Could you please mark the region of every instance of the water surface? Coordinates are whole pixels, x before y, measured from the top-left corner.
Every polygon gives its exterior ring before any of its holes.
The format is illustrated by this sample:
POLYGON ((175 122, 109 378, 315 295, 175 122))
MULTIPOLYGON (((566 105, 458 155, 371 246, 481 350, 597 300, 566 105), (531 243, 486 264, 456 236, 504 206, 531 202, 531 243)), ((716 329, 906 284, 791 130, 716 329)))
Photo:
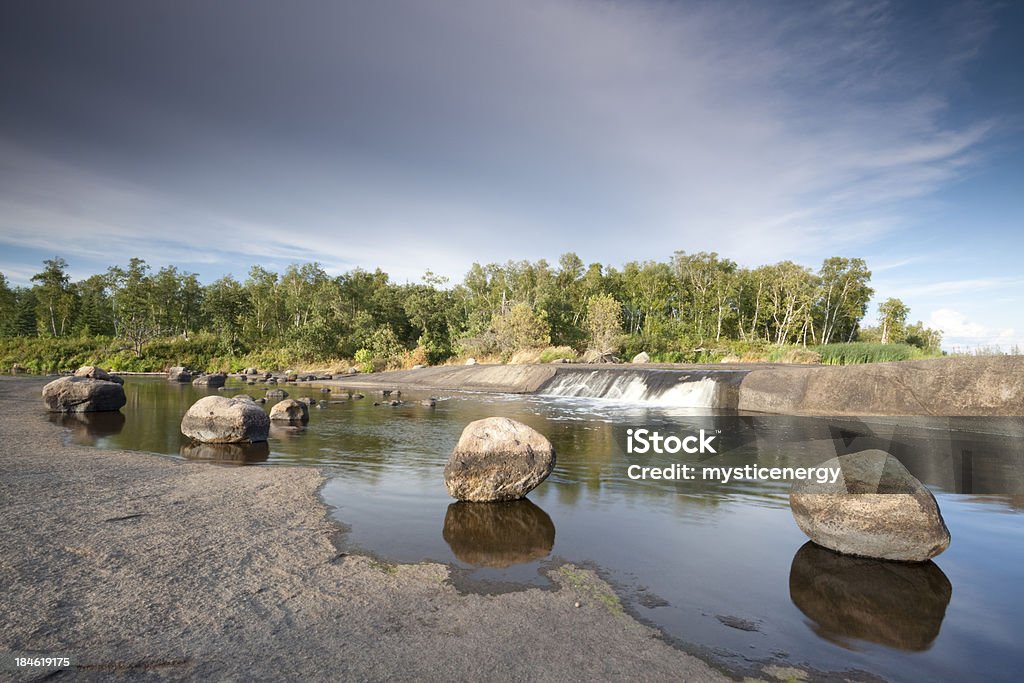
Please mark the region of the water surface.
MULTIPOLYGON (((207 389, 129 378, 124 416, 57 417, 76 441, 108 448, 128 448, 172 456, 274 465, 278 463, 322 465, 331 476, 323 491, 352 548, 400 563, 430 560, 451 564, 459 584, 477 590, 513 590, 524 585, 549 586, 544 571, 562 561, 593 566, 617 587, 627 609, 680 642, 739 667, 767 661, 806 665, 828 671, 860 670, 892 680, 1016 680, 1023 661, 1018 636, 1024 629, 1024 592, 1019 588, 1024 562, 1024 469, 1019 420, 917 418, 874 420, 749 416, 581 398, 455 394, 442 396, 434 409, 418 403, 426 394, 405 395, 401 407, 375 406, 369 390, 364 400, 342 400, 341 390, 327 396, 314 387, 285 387, 291 396, 339 401, 313 410, 306 428, 275 427, 267 445, 226 452, 192 447, 177 429, 182 413, 207 389), (808 544, 788 513, 788 482, 737 481, 732 483, 635 481, 625 476, 629 464, 816 465, 832 456, 880 447, 894 454, 935 492, 953 539, 950 549, 929 564, 907 565, 844 557, 808 544), (491 506, 454 503, 443 486, 443 465, 467 422, 487 416, 508 416, 529 424, 551 438, 559 458, 554 474, 524 501, 491 506), (626 429, 642 427, 683 436, 702 429, 715 433, 719 452, 713 456, 641 456, 625 454, 626 429)), ((227 395, 242 391, 258 396, 266 388, 229 384, 227 395)))

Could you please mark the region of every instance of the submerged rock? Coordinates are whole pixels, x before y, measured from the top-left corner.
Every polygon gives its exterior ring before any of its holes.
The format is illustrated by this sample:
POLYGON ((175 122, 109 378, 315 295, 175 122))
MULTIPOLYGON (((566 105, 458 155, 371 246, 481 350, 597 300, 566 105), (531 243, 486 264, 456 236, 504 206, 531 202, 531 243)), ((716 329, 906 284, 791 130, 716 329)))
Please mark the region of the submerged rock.
POLYGON ((307 422, 309 418, 308 408, 308 404, 304 402, 291 399, 285 399, 273 405, 270 411, 270 419, 274 421, 301 422, 307 422))
POLYGON ((45 385, 42 391, 42 398, 50 412, 83 412, 116 411, 126 404, 126 396, 122 385, 116 382, 88 377, 71 376, 57 379, 45 385))
POLYGON ((455 449, 448 461, 444 470, 445 484, 450 495, 459 500, 480 502, 513 500, 521 498, 547 478, 555 466, 555 450, 548 439, 528 426, 508 418, 494 417, 472 422, 465 428, 455 449))
POLYGON ((195 441, 206 443, 238 443, 267 441, 270 420, 266 413, 253 401, 213 395, 202 398, 190 407, 181 421, 181 432, 195 441))
POLYGON ((220 373, 203 375, 194 379, 192 383, 195 386, 207 386, 213 388, 219 388, 224 386, 227 378, 225 374, 220 373))
POLYGON ((81 366, 73 375, 77 377, 84 377, 114 382, 123 385, 124 380, 120 377, 96 366, 81 366))
POLYGON ((185 367, 180 366, 169 368, 167 378, 170 381, 186 383, 192 381, 192 375, 185 367))
POLYGON ((899 561, 922 562, 938 555, 949 546, 950 536, 934 497, 896 458, 881 450, 868 450, 838 457, 822 463, 818 467, 839 468, 842 472, 834 484, 810 481, 794 483, 790 496, 791 511, 800 529, 815 543, 844 554, 899 561))

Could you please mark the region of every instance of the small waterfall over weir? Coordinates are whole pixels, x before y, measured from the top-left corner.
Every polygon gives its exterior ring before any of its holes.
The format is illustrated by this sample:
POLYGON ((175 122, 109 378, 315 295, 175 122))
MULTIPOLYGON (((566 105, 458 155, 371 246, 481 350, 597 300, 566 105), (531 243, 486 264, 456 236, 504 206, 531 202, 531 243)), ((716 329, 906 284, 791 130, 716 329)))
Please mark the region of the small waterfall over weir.
POLYGON ((562 370, 537 392, 542 395, 599 399, 625 403, 639 403, 652 405, 689 408, 723 408, 730 407, 726 398, 728 388, 735 385, 739 377, 736 373, 705 371, 696 372, 658 369, 642 370, 596 369, 582 370, 562 370))

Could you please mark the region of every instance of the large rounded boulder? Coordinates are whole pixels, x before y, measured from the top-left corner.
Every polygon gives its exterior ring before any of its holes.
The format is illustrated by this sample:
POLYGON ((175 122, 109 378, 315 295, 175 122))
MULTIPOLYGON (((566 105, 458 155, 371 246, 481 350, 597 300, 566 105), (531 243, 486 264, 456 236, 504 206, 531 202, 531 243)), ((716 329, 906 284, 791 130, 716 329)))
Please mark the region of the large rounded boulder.
POLYGON ((117 411, 127 403, 123 386, 116 382, 88 377, 70 376, 60 378, 45 385, 42 391, 42 397, 48 411, 65 413, 74 412, 86 412, 117 411))
POLYGON ((528 426, 510 419, 494 417, 472 422, 465 428, 455 449, 448 461, 444 470, 445 484, 450 495, 458 500, 478 502, 503 501, 519 499, 545 480, 554 468, 556 460, 555 451, 548 439, 528 426))
POLYGON ((270 411, 270 420, 275 421, 298 422, 308 422, 309 418, 308 404, 302 401, 291 399, 285 399, 273 405, 270 411))
POLYGON ((251 400, 237 399, 220 396, 208 396, 201 399, 191 406, 184 416, 181 423, 181 431, 185 436, 202 443, 242 443, 267 441, 270 421, 267 414, 251 400))
POLYGON ((818 467, 837 468, 841 471, 835 483, 820 484, 815 481, 795 482, 790 494, 791 511, 800 529, 817 544, 843 554, 899 561, 922 562, 938 555, 950 545, 950 535, 932 493, 893 456, 881 450, 866 451, 837 457, 823 463, 818 467))

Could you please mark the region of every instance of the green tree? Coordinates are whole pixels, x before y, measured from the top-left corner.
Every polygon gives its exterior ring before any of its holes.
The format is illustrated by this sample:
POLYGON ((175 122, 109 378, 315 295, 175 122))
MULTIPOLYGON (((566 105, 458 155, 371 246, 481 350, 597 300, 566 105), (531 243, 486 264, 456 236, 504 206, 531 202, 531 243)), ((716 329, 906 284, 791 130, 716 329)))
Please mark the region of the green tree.
POLYGON ((818 301, 814 315, 818 321, 818 337, 823 345, 836 340, 852 341, 860 322, 866 313, 869 301, 874 292, 868 284, 872 275, 863 259, 853 258, 832 257, 824 261, 818 275, 818 301))
POLYGON ((586 322, 589 335, 589 348, 602 354, 612 353, 618 350, 619 342, 622 332, 622 307, 614 298, 606 294, 592 296, 588 301, 586 322))
POLYGON ((492 326, 498 351, 506 358, 520 350, 542 348, 550 344, 550 335, 546 315, 543 311, 537 312, 525 303, 514 304, 504 315, 495 315, 492 321, 492 326))
POLYGON ((9 286, 8 280, 4 274, 0 272, 0 337, 6 337, 15 336, 17 329, 17 302, 15 293, 9 286))
POLYGON ((56 257, 44 261, 44 270, 32 276, 31 281, 38 283, 34 288, 36 299, 38 324, 40 333, 47 336, 60 337, 70 331, 72 319, 76 308, 77 300, 74 291, 70 285, 70 278, 67 272, 68 264, 64 259, 56 257))
POLYGON ((899 299, 890 297, 879 305, 879 315, 881 331, 881 343, 884 344, 902 341, 905 336, 905 324, 910 309, 899 299))

